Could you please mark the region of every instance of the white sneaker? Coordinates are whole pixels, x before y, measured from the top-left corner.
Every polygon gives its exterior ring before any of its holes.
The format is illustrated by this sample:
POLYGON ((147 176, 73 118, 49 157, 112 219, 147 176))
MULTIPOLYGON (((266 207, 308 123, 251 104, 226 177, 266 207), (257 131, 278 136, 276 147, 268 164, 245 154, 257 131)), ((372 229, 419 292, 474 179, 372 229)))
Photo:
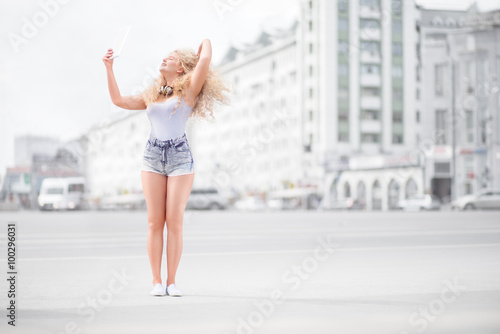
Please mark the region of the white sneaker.
POLYGON ((170 296, 182 296, 182 292, 178 289, 174 283, 173 283, 169 285, 166 290, 166 294, 170 296))
POLYGON ((157 283, 154 287, 150 294, 156 296, 163 296, 164 294, 164 292, 163 287, 161 283, 157 283))

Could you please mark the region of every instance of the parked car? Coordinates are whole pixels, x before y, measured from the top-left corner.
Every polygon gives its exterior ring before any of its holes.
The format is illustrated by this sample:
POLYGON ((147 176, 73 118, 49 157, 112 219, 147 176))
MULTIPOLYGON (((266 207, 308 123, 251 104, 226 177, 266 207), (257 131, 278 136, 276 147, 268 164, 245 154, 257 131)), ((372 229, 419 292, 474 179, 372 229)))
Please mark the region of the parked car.
POLYGON ((129 194, 124 194, 104 197, 100 199, 100 202, 98 208, 100 210, 132 210, 147 209, 146 202, 143 193, 131 193, 129 194))
POLYGON ((38 205, 40 210, 69 210, 82 209, 84 205, 84 190, 85 178, 81 177, 69 177, 65 178, 45 178, 42 182, 38 199, 38 205))
POLYGON ((267 209, 267 206, 263 199, 259 196, 249 196, 247 197, 239 200, 234 203, 234 208, 240 210, 255 211, 259 211, 267 209))
POLYGON ((451 209, 464 210, 473 210, 478 209, 489 210, 500 209, 500 189, 483 189, 474 194, 462 196, 451 202, 451 209))
POLYGON ((440 199, 436 195, 424 194, 418 194, 420 195, 415 195, 408 198, 400 201, 397 203, 397 207, 402 210, 440 210, 440 199))
POLYGON ((266 204, 269 209, 274 210, 283 210, 285 206, 284 200, 279 198, 272 198, 274 199, 269 199, 266 204))
POLYGON ((322 203, 322 209, 325 210, 340 210, 344 209, 349 210, 353 208, 355 202, 353 198, 349 197, 348 198, 340 199, 329 202, 331 203, 323 202, 322 203))
POLYGON ((300 207, 300 199, 291 197, 293 198, 272 198, 267 200, 265 204, 266 204, 267 208, 271 210, 292 210, 299 209, 300 207))
POLYGON ((227 209, 229 205, 228 197, 216 188, 208 187, 210 188, 192 188, 186 207, 186 209, 205 209, 214 210, 227 209))

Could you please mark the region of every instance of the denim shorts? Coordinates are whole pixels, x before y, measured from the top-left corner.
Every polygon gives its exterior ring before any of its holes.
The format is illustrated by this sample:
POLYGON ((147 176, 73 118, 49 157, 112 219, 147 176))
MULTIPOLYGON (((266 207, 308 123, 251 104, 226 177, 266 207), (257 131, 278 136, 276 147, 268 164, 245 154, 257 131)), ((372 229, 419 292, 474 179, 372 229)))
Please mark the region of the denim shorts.
POLYGON ((143 161, 141 170, 146 171, 153 172, 168 176, 174 176, 194 173, 194 163, 192 153, 185 133, 178 137, 164 141, 162 141, 156 138, 151 134, 147 142, 144 150, 143 161))

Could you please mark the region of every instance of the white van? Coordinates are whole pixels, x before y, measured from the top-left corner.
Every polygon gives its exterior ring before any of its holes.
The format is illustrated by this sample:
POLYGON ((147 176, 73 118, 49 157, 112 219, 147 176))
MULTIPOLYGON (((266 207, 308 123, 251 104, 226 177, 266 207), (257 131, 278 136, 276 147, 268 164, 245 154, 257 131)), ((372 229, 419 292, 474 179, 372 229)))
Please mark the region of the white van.
POLYGON ((69 177, 67 178, 47 178, 42 181, 40 192, 38 199, 39 210, 68 210, 81 209, 83 204, 85 184, 85 177, 69 177))

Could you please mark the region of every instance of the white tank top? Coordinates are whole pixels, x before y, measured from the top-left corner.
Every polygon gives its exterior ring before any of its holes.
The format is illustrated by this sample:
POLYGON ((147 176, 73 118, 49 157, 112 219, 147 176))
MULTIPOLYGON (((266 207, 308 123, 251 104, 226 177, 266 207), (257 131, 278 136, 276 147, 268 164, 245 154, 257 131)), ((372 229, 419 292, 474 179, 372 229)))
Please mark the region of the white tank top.
POLYGON ((181 136, 185 131, 187 121, 193 109, 191 106, 187 105, 182 97, 179 105, 173 114, 174 109, 178 102, 178 97, 174 97, 162 102, 151 103, 147 107, 146 112, 151 124, 151 135, 163 141, 181 136))

